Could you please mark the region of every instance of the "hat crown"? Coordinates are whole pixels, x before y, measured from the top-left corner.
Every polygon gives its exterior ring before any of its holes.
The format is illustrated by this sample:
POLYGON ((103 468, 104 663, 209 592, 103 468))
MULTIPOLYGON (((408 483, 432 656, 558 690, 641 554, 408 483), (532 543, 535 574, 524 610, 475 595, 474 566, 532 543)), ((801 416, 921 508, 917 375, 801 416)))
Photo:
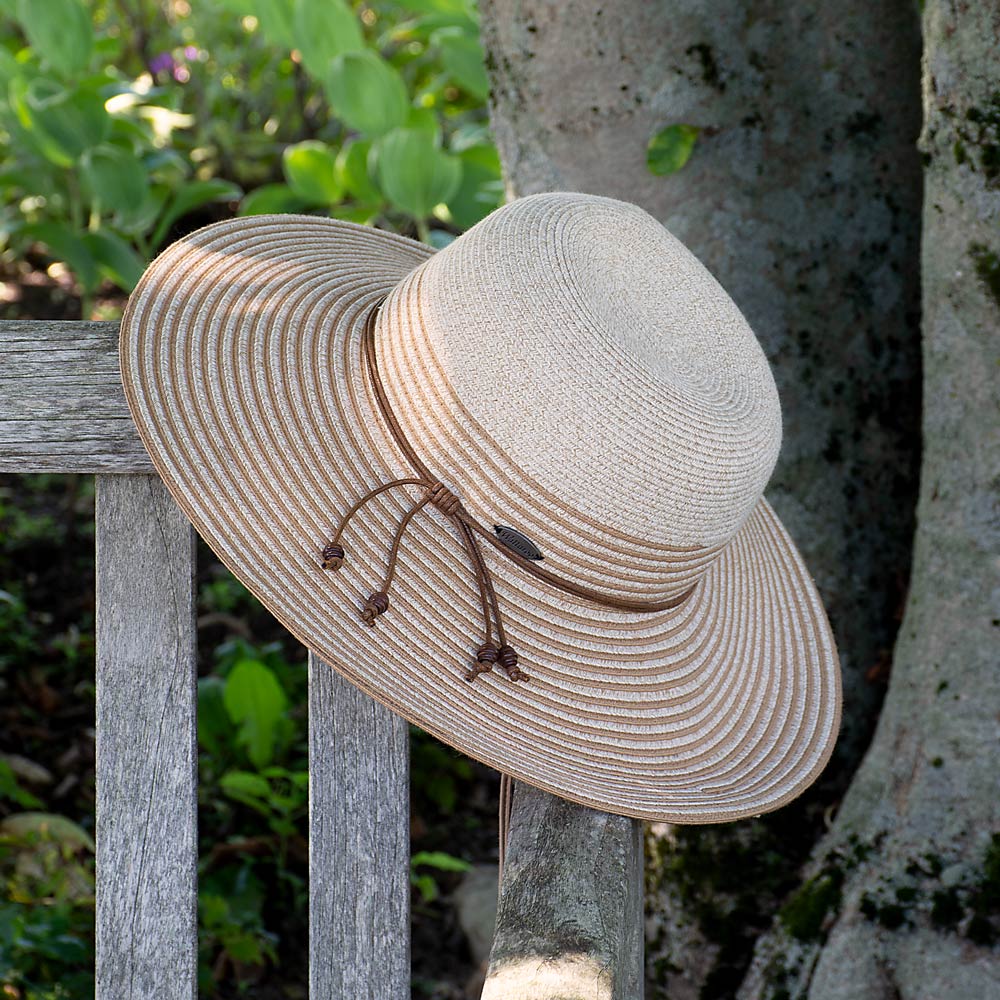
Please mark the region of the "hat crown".
POLYGON ((781 445, 780 407, 770 367, 753 333, 732 300, 699 261, 657 221, 636 206, 603 197, 559 193, 521 198, 492 214, 408 275, 392 292, 379 317, 375 340, 391 405, 410 440, 431 469, 461 494, 470 512, 485 523, 511 526, 526 535, 571 579, 612 590, 620 576, 631 595, 672 596, 689 588, 745 522, 762 495, 781 445))

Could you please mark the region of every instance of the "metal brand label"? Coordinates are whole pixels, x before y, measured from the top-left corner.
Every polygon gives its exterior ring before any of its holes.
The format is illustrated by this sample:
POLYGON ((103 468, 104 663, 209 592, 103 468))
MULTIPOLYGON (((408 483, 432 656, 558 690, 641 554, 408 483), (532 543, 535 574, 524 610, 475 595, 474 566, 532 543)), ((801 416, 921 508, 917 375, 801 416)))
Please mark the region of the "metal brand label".
POLYGON ((521 532, 509 526, 494 525, 494 530, 497 536, 502 543, 524 558, 536 561, 544 560, 544 556, 536 545, 521 532))

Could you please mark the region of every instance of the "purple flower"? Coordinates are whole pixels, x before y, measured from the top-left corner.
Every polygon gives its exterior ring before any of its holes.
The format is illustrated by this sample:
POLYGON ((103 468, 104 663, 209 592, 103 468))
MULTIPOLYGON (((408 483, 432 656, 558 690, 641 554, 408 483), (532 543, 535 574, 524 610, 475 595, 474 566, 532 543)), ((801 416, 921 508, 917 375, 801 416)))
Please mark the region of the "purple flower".
POLYGON ((196 60, 199 55, 199 51, 197 47, 192 45, 188 45, 183 50, 185 58, 192 61, 196 60))
POLYGON ((172 70, 175 66, 175 62, 171 53, 167 52, 163 52, 153 57, 149 63, 149 69, 152 74, 156 74, 172 70))

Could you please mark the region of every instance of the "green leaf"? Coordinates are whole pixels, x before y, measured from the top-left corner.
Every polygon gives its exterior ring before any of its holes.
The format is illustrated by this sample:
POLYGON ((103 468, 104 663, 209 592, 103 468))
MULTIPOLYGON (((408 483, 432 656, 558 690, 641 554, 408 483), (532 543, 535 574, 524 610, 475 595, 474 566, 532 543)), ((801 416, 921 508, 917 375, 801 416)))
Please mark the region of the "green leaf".
POLYGON ((468 148, 458 155, 462 163, 462 177, 458 189, 446 202, 451 222, 461 230, 468 229, 502 204, 504 197, 504 191, 499 158, 495 147, 487 144, 468 148))
POLYGON ((665 128, 651 138, 647 150, 647 166, 651 173, 658 176, 668 175, 677 172, 686 164, 692 153, 700 128, 687 124, 675 124, 665 128))
POLYGON ((442 61, 449 75, 455 83, 480 101, 485 101, 489 95, 490 86, 484 63, 484 53, 478 37, 460 27, 455 26, 437 30, 431 37, 431 42, 440 48, 442 61))
POLYGON ((24 808, 38 808, 42 806, 42 802, 36 797, 18 785, 17 778, 7 761, 0 759, 0 801, 9 800, 24 808))
POLYGON ((238 742, 245 746, 250 759, 258 768, 269 764, 273 759, 279 722, 283 718, 287 704, 286 696, 273 671, 260 660, 241 660, 233 668, 227 678, 223 701, 231 720, 239 727, 238 742))
POLYGON ((223 754, 224 748, 231 743, 232 724, 224 705, 224 696, 225 682, 221 677, 211 675, 198 679, 197 692, 197 735, 199 745, 212 756, 219 757, 223 754))
POLYGON ((326 205, 338 202, 344 193, 338 177, 335 155, 324 142, 308 140, 285 148, 282 159, 283 171, 288 184, 295 193, 311 204, 326 205))
POLYGON ((420 893, 423 902, 428 903, 433 902, 439 895, 439 890, 436 882, 433 877, 427 874, 423 874, 419 875, 411 872, 410 880, 413 885, 420 893))
POLYGON ((95 851, 94 839, 80 826, 63 815, 40 812, 24 812, 11 815, 0 821, 0 833, 22 840, 30 838, 38 838, 53 841, 75 850, 95 851))
POLYGON ((320 80, 325 79, 332 60, 346 53, 365 49, 361 28, 352 10, 341 0, 295 0, 293 26, 294 46, 301 53, 303 65, 315 77, 320 80))
POLYGON ((81 175, 85 186, 95 204, 103 211, 111 211, 127 215, 141 207, 145 199, 148 187, 147 173, 142 163, 132 154, 118 147, 104 145, 86 151, 81 160, 81 175))
POLYGON ((472 866, 469 862, 444 852, 438 851, 434 852, 417 852, 411 856, 411 867, 426 866, 445 871, 458 872, 465 872, 471 870, 472 866))
POLYGON ((285 184, 268 184, 255 189, 247 194, 241 202, 238 213, 241 216, 260 214, 283 213, 296 213, 307 207, 307 203, 295 192, 285 184))
POLYGON ((473 6, 466 0, 397 0, 399 6, 418 13, 429 14, 443 14, 463 19, 473 17, 473 6))
POLYGON ((161 244, 174 222, 196 209, 213 202, 226 202, 238 200, 243 194, 239 185, 219 179, 187 182, 177 189, 158 222, 151 239, 151 245, 155 247, 161 244))
POLYGON ((127 292, 131 292, 137 284, 145 269, 145 263, 132 247, 118 235, 105 228, 83 234, 82 239, 94 258, 102 275, 127 292))
POLYGON ((439 145, 441 140, 441 129, 437 114, 430 108, 410 106, 404 125, 408 128, 425 130, 434 136, 435 143, 439 145))
POLYGON ((90 15, 80 0, 17 0, 17 15, 31 46, 42 61, 66 78, 73 78, 88 67, 94 41, 90 15))
POLYGON ((342 147, 336 158, 336 167, 339 182, 345 191, 361 203, 378 204, 382 199, 381 193, 371 177, 368 165, 372 142, 368 140, 350 142, 342 147))
MULTIPOLYGON (((288 50, 296 48, 294 27, 295 9, 294 0, 255 0, 253 6, 260 23, 261 30, 268 41, 288 50)), ((244 10, 238 12, 244 14, 244 10)))
POLYGON ((371 136, 381 135, 404 123, 410 106, 405 84, 397 70, 375 52, 366 50, 358 52, 348 52, 334 58, 325 77, 326 92, 332 108, 348 127, 371 136))
POLYGON ((10 82, 10 96, 12 105, 22 126, 30 132, 43 155, 52 162, 61 167, 72 167, 85 151, 103 142, 110 131, 111 119, 104 107, 104 101, 96 91, 83 87, 68 91, 51 80, 38 78, 27 84, 21 77, 10 82))
POLYGON ((162 213, 170 192, 168 186, 164 184, 147 185, 146 194, 142 202, 125 213, 120 213, 115 220, 115 229, 125 234, 140 237, 148 233, 162 213))
POLYGON ((359 203, 336 207, 330 211, 330 217, 360 225, 374 225, 383 207, 381 202, 374 204, 365 204, 359 203))
POLYGON ((251 807, 260 812, 269 813, 268 802, 271 790, 268 781, 253 772, 233 770, 223 774, 220 779, 220 786, 225 795, 233 799, 251 807))
POLYGON ((51 255, 64 263, 73 271, 85 292, 93 292, 100 283, 100 275, 97 262, 88 247, 70 227, 61 223, 51 222, 44 222, 26 226, 21 231, 21 235, 46 245, 51 255))
POLYGON ((380 139, 377 148, 377 163, 379 183, 385 196, 398 208, 418 219, 426 218, 438 203, 445 202, 457 191, 461 179, 462 169, 461 161, 437 148, 433 136, 422 130, 397 129, 380 139))

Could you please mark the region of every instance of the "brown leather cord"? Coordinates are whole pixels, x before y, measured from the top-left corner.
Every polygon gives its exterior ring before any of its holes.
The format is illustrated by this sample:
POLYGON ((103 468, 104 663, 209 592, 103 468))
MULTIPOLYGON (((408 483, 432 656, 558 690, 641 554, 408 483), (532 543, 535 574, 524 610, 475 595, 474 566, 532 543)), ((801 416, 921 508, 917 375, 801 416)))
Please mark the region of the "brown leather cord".
POLYGON ((358 500, 343 517, 331 540, 322 550, 322 568, 336 570, 343 564, 345 553, 340 538, 349 520, 369 501, 383 492, 397 487, 418 486, 424 491, 404 515, 393 537, 383 587, 368 597, 361 607, 361 618, 373 628, 377 618, 389 610, 389 589, 397 567, 402 537, 413 518, 429 504, 454 523, 462 539, 473 568, 484 618, 484 639, 477 652, 475 663, 465 674, 465 679, 471 681, 498 663, 512 681, 530 679, 518 666, 518 654, 508 643, 492 578, 480 548, 480 540, 488 541, 502 555, 533 576, 572 595, 617 610, 650 612, 678 607, 695 588, 676 598, 647 601, 608 595, 563 578, 512 550, 470 515, 457 495, 436 479, 412 445, 392 409, 379 371, 375 349, 375 322, 384 298, 374 304, 367 317, 361 337, 362 352, 378 407, 392 435, 416 473, 416 478, 402 478, 375 487, 358 500), (497 641, 492 637, 495 626, 497 641))

